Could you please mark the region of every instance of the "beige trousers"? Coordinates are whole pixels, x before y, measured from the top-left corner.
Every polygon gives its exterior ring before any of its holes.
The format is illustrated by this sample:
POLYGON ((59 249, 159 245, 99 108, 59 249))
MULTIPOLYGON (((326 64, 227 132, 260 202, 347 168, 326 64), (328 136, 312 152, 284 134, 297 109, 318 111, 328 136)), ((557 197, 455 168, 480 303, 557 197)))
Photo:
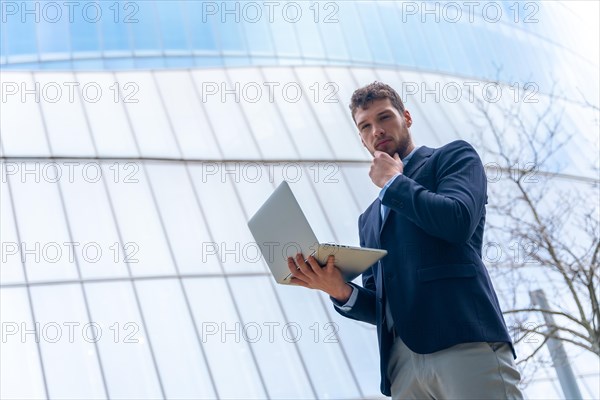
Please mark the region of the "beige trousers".
POLYGON ((464 343, 430 354, 419 354, 413 352, 397 337, 393 346, 387 372, 391 382, 392 399, 524 399, 517 385, 520 380, 520 375, 514 362, 510 345, 506 343, 490 343, 484 342, 464 343))

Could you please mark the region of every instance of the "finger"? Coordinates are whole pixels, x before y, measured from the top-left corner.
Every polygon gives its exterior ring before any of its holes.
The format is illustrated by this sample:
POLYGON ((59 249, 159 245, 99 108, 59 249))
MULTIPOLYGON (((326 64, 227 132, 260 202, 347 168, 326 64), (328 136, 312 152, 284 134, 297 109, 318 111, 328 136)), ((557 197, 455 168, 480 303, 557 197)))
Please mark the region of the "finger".
POLYGON ((297 267, 292 257, 288 257, 287 260, 288 267, 291 273, 294 274, 297 272, 297 267))
POLYGON ((321 266, 313 256, 312 255, 308 257, 308 262, 311 269, 315 274, 315 275, 320 276, 322 272, 322 268, 321 266))
POLYGON ((309 284, 305 282, 300 279, 293 277, 290 280, 290 284, 308 288, 310 288, 309 284))
POLYGON ((333 272, 334 268, 336 268, 335 263, 335 257, 334 255, 330 255, 327 260, 325 267, 326 272, 331 273, 333 272))
POLYGON ((300 270, 306 277, 306 278, 310 279, 314 277, 314 273, 311 268, 307 265, 301 252, 296 255, 296 262, 300 270))
POLYGON ((290 271, 293 277, 301 278, 305 276, 304 275, 301 270, 299 270, 297 266, 292 257, 288 257, 288 268, 290 271))
POLYGON ((401 161, 400 157, 399 157, 398 153, 395 153, 394 155, 394 159, 397 161, 401 161))
POLYGON ((373 154, 375 155, 374 161, 376 161, 378 159, 382 159, 391 160, 392 158, 388 153, 381 151, 377 151, 373 154))
POLYGON ((335 265, 335 257, 334 255, 330 255, 328 258, 326 266, 330 268, 334 267, 335 265))

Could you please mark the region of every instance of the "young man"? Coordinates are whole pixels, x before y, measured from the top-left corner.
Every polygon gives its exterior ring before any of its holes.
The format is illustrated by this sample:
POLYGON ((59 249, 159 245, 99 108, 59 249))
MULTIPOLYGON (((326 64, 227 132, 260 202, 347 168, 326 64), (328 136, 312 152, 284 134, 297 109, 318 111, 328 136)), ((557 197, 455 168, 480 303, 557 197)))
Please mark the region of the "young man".
POLYGON ((354 91, 350 107, 363 144, 373 156, 369 177, 381 190, 378 197, 359 218, 360 246, 386 249, 389 254, 362 274, 363 287, 344 282, 332 256, 322 269, 312 256, 305 263, 302 254, 287 261, 295 283, 305 287, 322 290, 330 295, 337 311, 344 316, 377 325, 380 352, 381 392, 394 398, 440 398, 469 399, 502 398, 521 399, 522 395, 517 387, 520 377, 513 360, 514 351, 496 295, 481 256, 487 197, 486 177, 480 157, 466 141, 458 140, 437 149, 414 146, 409 129, 412 124, 412 118, 396 91, 386 84, 376 82, 354 91))

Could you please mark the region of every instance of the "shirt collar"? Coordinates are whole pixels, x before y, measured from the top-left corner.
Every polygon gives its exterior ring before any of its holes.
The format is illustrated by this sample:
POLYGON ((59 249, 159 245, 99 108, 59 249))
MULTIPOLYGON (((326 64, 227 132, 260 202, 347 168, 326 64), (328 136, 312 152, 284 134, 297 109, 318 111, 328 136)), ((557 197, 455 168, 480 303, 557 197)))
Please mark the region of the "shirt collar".
POLYGON ((422 146, 415 146, 415 147, 407 156, 402 159, 402 163, 403 163, 405 167, 406 165, 410 160, 416 151, 416 150, 420 148, 422 146))

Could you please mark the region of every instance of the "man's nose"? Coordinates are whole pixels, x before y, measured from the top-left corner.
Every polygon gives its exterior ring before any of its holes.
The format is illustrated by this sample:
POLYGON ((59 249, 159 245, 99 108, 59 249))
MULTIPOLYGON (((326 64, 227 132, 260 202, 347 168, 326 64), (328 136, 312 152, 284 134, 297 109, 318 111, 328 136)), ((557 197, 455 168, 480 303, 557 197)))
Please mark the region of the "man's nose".
POLYGON ((383 135, 384 133, 384 131, 382 127, 378 125, 374 124, 372 128, 372 135, 375 137, 379 137, 383 135))

